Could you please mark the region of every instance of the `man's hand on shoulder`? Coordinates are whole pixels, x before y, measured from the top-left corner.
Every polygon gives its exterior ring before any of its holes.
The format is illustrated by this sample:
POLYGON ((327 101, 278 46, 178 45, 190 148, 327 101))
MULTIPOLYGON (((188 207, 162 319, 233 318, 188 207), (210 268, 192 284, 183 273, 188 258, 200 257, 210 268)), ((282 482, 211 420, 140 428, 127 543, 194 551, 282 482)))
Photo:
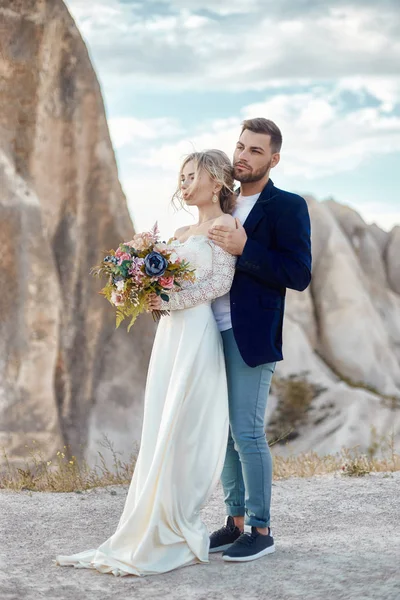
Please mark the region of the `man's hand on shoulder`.
POLYGON ((247 240, 247 235, 243 226, 239 220, 229 216, 229 215, 224 216, 220 218, 224 222, 216 222, 208 232, 208 237, 215 243, 226 251, 235 256, 241 256, 247 240), (229 225, 227 219, 224 217, 230 217, 229 225))

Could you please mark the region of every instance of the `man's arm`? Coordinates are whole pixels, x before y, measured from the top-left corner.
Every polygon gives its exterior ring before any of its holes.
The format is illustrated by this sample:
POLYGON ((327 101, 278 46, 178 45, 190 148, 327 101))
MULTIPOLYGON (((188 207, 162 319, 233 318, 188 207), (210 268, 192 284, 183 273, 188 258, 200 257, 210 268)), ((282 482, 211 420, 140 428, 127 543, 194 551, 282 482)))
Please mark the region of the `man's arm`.
POLYGON ((305 200, 300 203, 291 204, 279 217, 276 226, 276 235, 277 249, 271 250, 264 247, 260 242, 247 238, 242 254, 239 258, 236 266, 237 270, 244 272, 266 283, 279 287, 285 287, 300 291, 305 290, 311 281, 311 241, 310 236, 311 228, 308 210, 305 200))

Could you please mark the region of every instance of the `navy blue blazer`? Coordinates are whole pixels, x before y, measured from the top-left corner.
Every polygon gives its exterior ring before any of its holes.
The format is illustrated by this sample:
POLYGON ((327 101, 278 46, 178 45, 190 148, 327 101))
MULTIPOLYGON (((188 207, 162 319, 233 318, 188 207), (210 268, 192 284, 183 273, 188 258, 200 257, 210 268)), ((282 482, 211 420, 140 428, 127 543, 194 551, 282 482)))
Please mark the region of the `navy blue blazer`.
POLYGON ((238 259, 230 296, 233 333, 243 360, 251 367, 282 360, 282 331, 285 303, 286 288, 302 291, 306 289, 311 280, 311 231, 309 214, 306 202, 301 196, 278 189, 270 179, 243 225, 248 237, 243 253, 238 259))

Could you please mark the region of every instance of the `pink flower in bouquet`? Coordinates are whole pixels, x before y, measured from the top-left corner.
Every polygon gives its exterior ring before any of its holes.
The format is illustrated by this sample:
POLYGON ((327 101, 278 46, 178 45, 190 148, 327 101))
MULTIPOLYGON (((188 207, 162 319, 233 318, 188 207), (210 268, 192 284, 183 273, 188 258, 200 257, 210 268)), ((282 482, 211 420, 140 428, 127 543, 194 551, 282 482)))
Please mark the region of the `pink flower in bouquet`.
POLYGON ((125 252, 120 248, 119 248, 115 251, 115 255, 118 259, 119 258, 124 255, 125 255, 125 252))
POLYGON ((142 258, 135 258, 132 260, 132 264, 129 270, 129 273, 132 277, 135 282, 135 283, 140 284, 145 276, 144 272, 142 271, 142 267, 144 263, 144 259, 142 258))
POLYGON ((140 275, 138 274, 144 275, 141 269, 144 263, 144 259, 142 258, 135 258, 132 260, 132 264, 129 270, 129 274, 134 275, 140 275))
POLYGON ((174 286, 174 277, 172 276, 162 276, 164 277, 160 277, 159 282, 161 286, 165 289, 172 289, 174 286))
POLYGON ((116 290, 112 291, 111 298, 112 303, 116 306, 120 306, 124 304, 124 298, 123 294, 117 292, 116 290))
POLYGON ((135 248, 138 251, 142 251, 148 248, 154 241, 153 237, 152 237, 151 233, 146 232, 144 233, 136 234, 133 238, 133 239, 129 244, 130 246, 135 248))
POLYGON ((116 251, 115 255, 118 259, 118 264, 121 265, 124 260, 129 260, 131 259, 131 255, 130 254, 121 252, 118 256, 116 251))
POLYGON ((141 234, 137 234, 133 237, 132 241, 128 243, 129 246, 134 248, 138 251, 140 251, 144 250, 146 246, 144 242, 143 237, 141 234))
POLYGON ((160 242, 156 244, 155 243, 153 250, 154 251, 165 254, 167 251, 168 253, 168 247, 166 243, 164 242, 160 242))
POLYGON ((156 241, 152 234, 149 232, 141 233, 143 241, 145 245, 145 248, 147 248, 151 245, 156 241))

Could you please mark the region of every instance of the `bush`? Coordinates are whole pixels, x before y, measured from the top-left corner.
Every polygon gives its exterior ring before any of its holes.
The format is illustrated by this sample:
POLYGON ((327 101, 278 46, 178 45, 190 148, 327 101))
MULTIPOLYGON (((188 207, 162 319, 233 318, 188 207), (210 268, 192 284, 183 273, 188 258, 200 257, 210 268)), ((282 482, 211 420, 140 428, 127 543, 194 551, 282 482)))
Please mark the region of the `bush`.
POLYGON ((111 467, 107 466, 106 461, 102 453, 98 452, 100 464, 91 468, 85 461, 78 461, 67 446, 57 452, 54 460, 46 461, 43 456, 42 451, 36 448, 35 440, 32 443, 32 447, 27 449, 28 458, 23 468, 12 467, 5 452, 6 473, 0 475, 0 489, 40 491, 63 492, 80 491, 96 487, 119 484, 126 484, 130 483, 136 464, 138 449, 133 452, 127 462, 123 462, 119 457, 120 453, 115 450, 107 436, 103 434, 102 446, 111 452, 113 458, 111 467))
MULTIPOLYGON (((136 465, 137 453, 133 453, 128 463, 122 463, 106 436, 104 444, 111 452, 114 458, 112 468, 107 467, 101 453, 99 453, 101 466, 91 468, 85 463, 79 463, 74 457, 69 458, 64 451, 58 451, 54 461, 44 461, 34 446, 30 451, 31 458, 27 462, 24 469, 15 468, 9 465, 5 474, 0 475, 0 488, 16 491, 57 492, 80 492, 87 489, 121 484, 129 485, 136 465)), ((357 447, 350 449, 343 449, 341 453, 322 456, 313 451, 286 457, 275 455, 273 462, 273 476, 275 480, 291 477, 309 477, 334 473, 350 476, 359 476, 374 472, 383 472, 388 473, 400 470, 400 455, 396 452, 394 444, 394 434, 387 439, 382 438, 380 443, 381 457, 360 454, 357 447)))
POLYGON ((310 411, 313 399, 324 390, 313 384, 307 381, 305 377, 306 373, 302 373, 298 375, 293 375, 287 378, 274 378, 272 390, 274 394, 278 397, 278 404, 276 409, 273 414, 267 427, 267 433, 268 437, 277 438, 278 443, 282 443, 287 440, 293 440, 299 435, 298 428, 307 421, 309 411, 310 411))

